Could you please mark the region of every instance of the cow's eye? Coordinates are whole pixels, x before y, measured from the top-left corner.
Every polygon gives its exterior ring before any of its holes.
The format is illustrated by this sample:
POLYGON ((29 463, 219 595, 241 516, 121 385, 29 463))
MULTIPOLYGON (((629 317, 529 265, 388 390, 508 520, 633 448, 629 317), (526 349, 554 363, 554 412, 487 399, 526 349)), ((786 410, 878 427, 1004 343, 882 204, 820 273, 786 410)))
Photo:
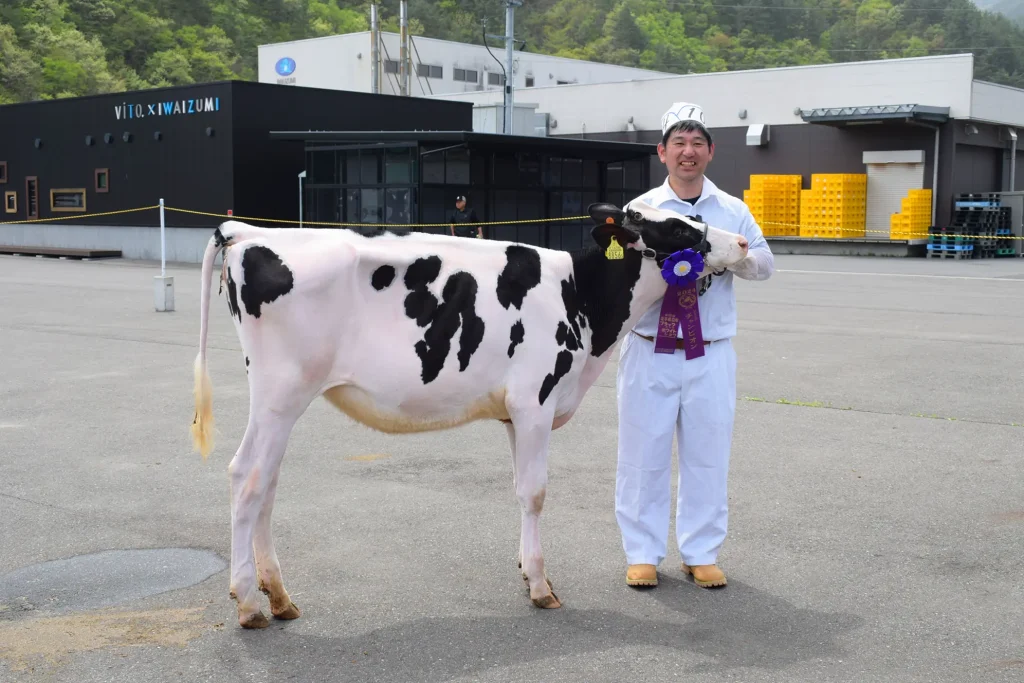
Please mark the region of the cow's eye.
POLYGON ((683 236, 683 229, 678 227, 674 229, 673 233, 673 237, 677 239, 681 239, 683 236))
POLYGON ((633 222, 637 223, 642 220, 642 216, 639 212, 634 210, 630 210, 628 214, 629 219, 633 222))

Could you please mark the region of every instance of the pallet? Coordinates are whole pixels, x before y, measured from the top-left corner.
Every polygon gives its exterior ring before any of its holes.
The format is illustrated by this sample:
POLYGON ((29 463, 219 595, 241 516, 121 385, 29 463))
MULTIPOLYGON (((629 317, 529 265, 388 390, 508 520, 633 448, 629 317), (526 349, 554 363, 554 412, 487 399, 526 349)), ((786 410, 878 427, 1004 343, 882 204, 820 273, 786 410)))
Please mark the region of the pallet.
POLYGON ((956 244, 928 244, 926 249, 930 252, 971 252, 975 249, 974 245, 956 244))
POLYGON ((0 254, 27 256, 79 259, 112 258, 122 258, 122 250, 66 248, 35 246, 18 246, 0 245, 0 254))
POLYGON ((956 252, 942 251, 927 251, 927 258, 938 258, 945 259, 964 260, 972 258, 972 253, 967 251, 956 252))

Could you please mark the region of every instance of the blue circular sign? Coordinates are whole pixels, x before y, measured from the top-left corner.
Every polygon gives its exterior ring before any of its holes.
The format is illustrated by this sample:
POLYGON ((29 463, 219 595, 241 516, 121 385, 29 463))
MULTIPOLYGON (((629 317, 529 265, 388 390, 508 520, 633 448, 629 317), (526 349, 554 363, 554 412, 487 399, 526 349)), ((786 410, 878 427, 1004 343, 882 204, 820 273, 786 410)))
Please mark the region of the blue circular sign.
POLYGON ((282 76, 289 76, 296 70, 296 64, 295 60, 289 57, 283 57, 276 62, 275 67, 276 73, 282 76))

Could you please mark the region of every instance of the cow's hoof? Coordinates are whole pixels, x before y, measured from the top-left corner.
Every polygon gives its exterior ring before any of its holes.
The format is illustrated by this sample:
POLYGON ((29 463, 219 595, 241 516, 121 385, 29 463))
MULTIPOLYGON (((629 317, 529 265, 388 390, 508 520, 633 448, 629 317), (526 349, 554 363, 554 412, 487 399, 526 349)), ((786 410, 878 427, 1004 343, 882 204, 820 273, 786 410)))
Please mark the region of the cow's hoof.
POLYGON ((273 615, 276 619, 285 620, 292 620, 298 618, 301 613, 298 607, 292 602, 290 600, 288 606, 279 611, 273 611, 273 615))
POLYGON ((561 603, 557 597, 552 591, 549 594, 540 598, 532 599, 533 604, 539 608, 548 609, 556 609, 561 607, 561 603))
POLYGON ((269 621, 262 611, 259 611, 243 619, 241 617, 239 621, 241 627, 247 629, 261 629, 269 626, 269 621))

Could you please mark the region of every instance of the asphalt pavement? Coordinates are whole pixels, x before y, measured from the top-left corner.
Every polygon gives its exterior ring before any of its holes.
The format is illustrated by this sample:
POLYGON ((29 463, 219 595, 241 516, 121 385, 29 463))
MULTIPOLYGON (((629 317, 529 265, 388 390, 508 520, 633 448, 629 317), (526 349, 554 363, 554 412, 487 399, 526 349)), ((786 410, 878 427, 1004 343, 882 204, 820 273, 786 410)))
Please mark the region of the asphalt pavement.
POLYGON ((540 525, 547 567, 563 608, 534 609, 516 566, 520 521, 504 427, 490 421, 436 434, 386 436, 356 425, 324 401, 315 402, 292 431, 274 511, 274 533, 286 584, 303 616, 259 631, 241 630, 228 592, 230 536, 226 467, 244 431, 249 406, 244 363, 222 296, 213 302, 209 340, 217 440, 209 461, 191 451, 192 365, 199 337, 199 267, 174 265, 176 311, 154 312, 152 290, 159 263, 0 257, 0 681, 156 682, 199 681, 974 681, 1024 681, 1024 260, 945 261, 778 255, 776 275, 769 282, 739 282, 738 400, 730 485, 730 534, 719 560, 730 581, 725 590, 703 591, 684 578, 674 549, 660 567, 660 586, 644 592, 629 588, 613 507, 616 448, 615 363, 610 364, 571 422, 552 436, 549 489, 540 525))

